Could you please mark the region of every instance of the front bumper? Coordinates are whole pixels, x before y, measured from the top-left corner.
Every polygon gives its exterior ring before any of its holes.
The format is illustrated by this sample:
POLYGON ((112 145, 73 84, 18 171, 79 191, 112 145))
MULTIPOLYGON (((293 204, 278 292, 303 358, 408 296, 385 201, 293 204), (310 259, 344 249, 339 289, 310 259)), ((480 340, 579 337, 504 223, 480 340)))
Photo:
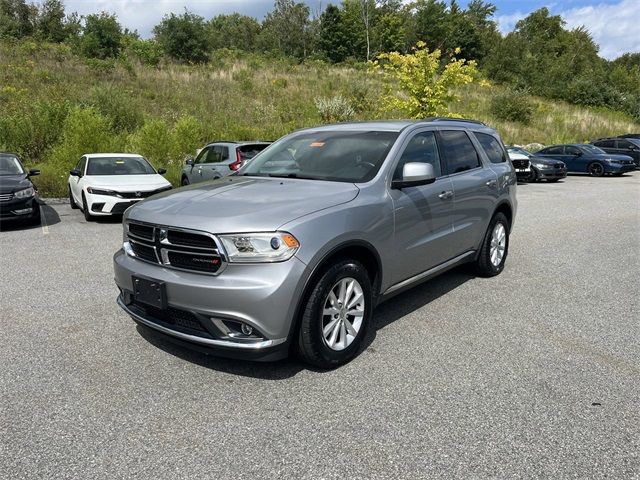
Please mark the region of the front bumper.
POLYGON ((636 167, 635 164, 616 164, 610 163, 605 165, 604 169, 606 173, 625 173, 635 171, 636 167))
POLYGON ((285 357, 287 353, 289 335, 307 266, 295 257, 285 262, 268 264, 229 264, 221 275, 215 276, 175 270, 147 263, 129 256, 121 250, 114 255, 115 281, 121 292, 117 303, 137 322, 188 346, 222 356, 260 360, 273 360, 285 357), (165 283, 168 310, 141 307, 133 297, 133 276, 142 277, 165 283), (245 323, 259 332, 259 339, 241 339, 228 337, 217 326, 216 320, 227 320, 245 323), (167 317, 167 311, 172 312, 177 321, 167 317))
POLYGON ((23 220, 36 217, 39 215, 39 204, 36 196, 29 197, 31 198, 12 199, 8 201, 0 202, 0 221, 23 220))
POLYGON ((90 213, 96 216, 121 215, 129 207, 143 199, 121 199, 114 196, 90 194, 87 192, 85 195, 90 213))
POLYGON ((536 168, 538 179, 561 179, 567 177, 567 168, 565 167, 563 168, 536 168))
POLYGON ((530 177, 531 173, 531 168, 529 167, 527 168, 515 169, 516 177, 519 179, 527 179, 530 177))

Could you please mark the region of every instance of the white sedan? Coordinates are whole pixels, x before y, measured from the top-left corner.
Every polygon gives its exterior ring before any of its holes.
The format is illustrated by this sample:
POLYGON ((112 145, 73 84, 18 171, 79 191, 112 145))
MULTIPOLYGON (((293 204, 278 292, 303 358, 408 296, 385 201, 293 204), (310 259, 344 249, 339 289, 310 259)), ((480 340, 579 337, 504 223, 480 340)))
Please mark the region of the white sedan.
POLYGON ((120 215, 131 205, 143 199, 155 194, 172 188, 170 183, 161 175, 167 171, 163 169, 155 170, 143 156, 133 154, 111 153, 101 153, 97 154, 86 154, 79 161, 76 167, 71 172, 68 180, 70 204, 72 208, 81 208, 87 221, 96 216, 120 215))

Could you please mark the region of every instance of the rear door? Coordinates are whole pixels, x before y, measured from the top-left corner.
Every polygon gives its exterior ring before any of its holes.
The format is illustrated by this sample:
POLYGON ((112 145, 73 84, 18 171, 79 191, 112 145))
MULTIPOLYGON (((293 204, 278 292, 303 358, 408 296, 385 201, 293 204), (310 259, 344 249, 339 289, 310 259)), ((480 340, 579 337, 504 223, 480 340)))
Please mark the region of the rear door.
POLYGON ((439 131, 439 142, 446 169, 452 183, 454 195, 453 228, 451 247, 455 256, 477 248, 481 242, 494 209, 499 195, 498 182, 498 175, 489 166, 484 164, 475 145, 468 132, 464 130, 445 129, 439 131))
POLYGON ((562 159, 565 163, 570 171, 577 172, 587 172, 587 167, 589 162, 584 156, 583 152, 578 148, 567 144, 564 148, 564 154, 562 159))
POLYGON ((625 139, 620 139, 615 142, 617 143, 616 147, 616 153, 620 154, 627 155, 633 158, 637 166, 640 158, 640 147, 639 147, 630 141, 625 139))
POLYGON ((564 153, 564 146, 561 145, 557 146, 551 147, 544 149, 536 155, 542 156, 555 159, 561 161, 565 163, 569 171, 576 171, 572 168, 576 165, 573 162, 573 158, 571 158, 564 153))
POLYGON ((453 193, 451 180, 444 173, 434 130, 421 130, 405 141, 403 152, 397 162, 394 171, 394 179, 401 178, 404 165, 411 162, 428 163, 433 166, 437 177, 434 183, 400 189, 390 189, 389 194, 393 200, 395 241, 393 281, 397 283, 427 270, 446 261, 455 255, 451 244, 453 203, 453 193))

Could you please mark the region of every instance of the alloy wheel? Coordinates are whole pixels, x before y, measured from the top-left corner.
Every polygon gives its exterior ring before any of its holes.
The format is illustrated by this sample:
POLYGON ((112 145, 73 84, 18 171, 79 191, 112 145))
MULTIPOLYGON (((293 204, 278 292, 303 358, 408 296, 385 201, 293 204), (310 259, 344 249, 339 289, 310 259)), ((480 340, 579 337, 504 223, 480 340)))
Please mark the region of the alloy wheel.
POLYGON ((331 289, 325 300, 322 315, 322 334, 325 344, 331 349, 337 351, 343 350, 349 346, 357 336, 362 325, 365 311, 365 302, 362 287, 358 281, 350 277, 339 280, 331 289))
POLYGON ((506 231, 505 227, 501 222, 497 222, 492 233, 490 247, 490 258, 491 262, 494 267, 498 267, 501 263, 503 259, 505 253, 506 247, 506 231))

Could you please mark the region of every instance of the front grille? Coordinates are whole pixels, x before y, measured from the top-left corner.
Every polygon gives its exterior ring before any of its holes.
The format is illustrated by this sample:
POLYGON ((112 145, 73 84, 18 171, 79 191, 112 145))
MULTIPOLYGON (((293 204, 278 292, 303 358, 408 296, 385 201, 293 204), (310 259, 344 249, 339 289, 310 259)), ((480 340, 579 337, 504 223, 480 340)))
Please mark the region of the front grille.
POLYGON ((525 169, 529 167, 529 161, 527 160, 512 160, 512 163, 515 168, 520 169, 525 169))
POLYGON ((560 169, 564 167, 564 165, 560 164, 555 164, 554 167, 556 169, 560 169))
POLYGON ((163 188, 151 191, 145 191, 123 192, 118 192, 118 195, 122 198, 127 199, 146 198, 169 189, 167 188, 163 188))
POLYGON ((142 260, 172 268, 201 273, 214 274, 218 273, 223 265, 223 260, 214 238, 209 235, 200 232, 190 231, 169 227, 148 225, 129 221, 127 235, 134 255, 142 260))
POLYGON ((162 309, 134 301, 127 307, 146 319, 155 323, 162 323, 172 327, 174 329, 202 337, 211 338, 211 336, 198 319, 195 314, 187 311, 175 308, 170 306, 166 309, 162 309))
POLYGON ((0 194, 0 202, 8 201, 12 199, 14 195, 13 193, 9 193, 7 194, 0 194))

